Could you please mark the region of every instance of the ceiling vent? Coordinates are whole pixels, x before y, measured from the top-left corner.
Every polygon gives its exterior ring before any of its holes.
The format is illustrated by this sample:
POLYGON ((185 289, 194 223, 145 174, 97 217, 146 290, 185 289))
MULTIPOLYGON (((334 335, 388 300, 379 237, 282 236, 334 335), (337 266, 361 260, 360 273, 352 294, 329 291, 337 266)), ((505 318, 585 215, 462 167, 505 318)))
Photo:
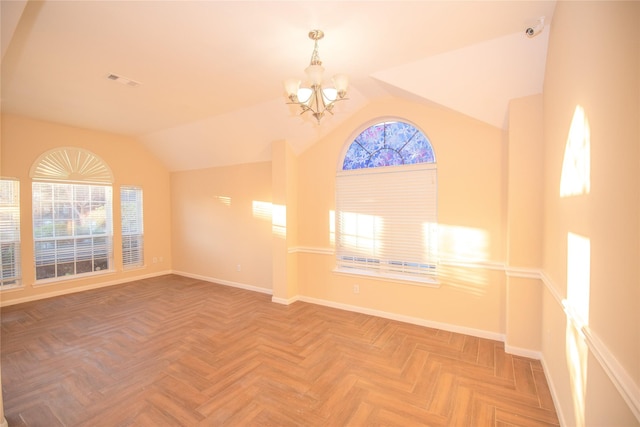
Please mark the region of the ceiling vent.
POLYGON ((132 87, 136 87, 140 85, 140 83, 131 79, 115 74, 112 73, 107 75, 107 79, 110 80, 117 82, 121 84, 126 85, 132 87))

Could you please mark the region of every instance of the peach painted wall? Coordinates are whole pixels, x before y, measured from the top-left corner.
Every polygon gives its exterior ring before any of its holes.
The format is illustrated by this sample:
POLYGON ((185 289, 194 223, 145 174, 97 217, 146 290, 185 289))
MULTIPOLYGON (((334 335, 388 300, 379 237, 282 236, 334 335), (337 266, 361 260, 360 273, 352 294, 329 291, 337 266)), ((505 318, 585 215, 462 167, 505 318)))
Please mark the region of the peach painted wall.
POLYGON ((524 350, 540 352, 541 342, 542 283, 537 273, 541 266, 542 253, 543 149, 543 98, 541 94, 510 101, 509 109, 508 184, 507 221, 507 262, 506 331, 505 342, 508 350, 518 350, 526 354, 524 350))
POLYGON ((543 164, 544 157, 543 146, 543 98, 541 94, 512 100, 509 106, 508 186, 508 237, 507 258, 510 266, 526 268, 540 268, 542 261, 543 164))
POLYGON ((640 132, 638 124, 640 115, 640 2, 558 2, 551 27, 544 91, 544 163, 545 167, 544 200, 543 268, 547 283, 543 306, 543 357, 558 399, 557 404, 567 425, 606 426, 640 425, 640 285, 639 263, 640 169, 640 132), (563 312, 562 301, 569 307, 563 312))
POLYGON ((309 299, 357 307, 457 327, 482 334, 498 337, 504 332, 504 211, 506 200, 504 181, 505 170, 504 147, 505 136, 501 130, 443 108, 418 104, 394 98, 386 98, 373 103, 359 111, 341 126, 299 156, 298 204, 299 284, 300 294, 309 299), (441 255, 443 259, 440 288, 432 288, 410 284, 368 279, 363 277, 334 273, 333 241, 330 232, 330 215, 335 207, 335 177, 343 152, 356 135, 367 126, 385 118, 401 118, 418 126, 429 138, 435 151, 438 168, 438 217, 441 255), (357 283, 360 288, 359 294, 354 294, 352 288, 357 283), (473 266, 460 267, 462 262, 473 266))
POLYGON ((272 192, 271 161, 241 165, 171 173, 172 246, 173 266, 175 272, 227 284, 248 287, 270 292, 272 288, 272 231, 271 214, 272 192))
POLYGON ((134 139, 118 135, 45 122, 12 115, 2 115, 1 168, 2 176, 20 179, 21 195, 21 240, 23 288, 15 290, 4 290, 0 296, 3 305, 95 287, 128 281, 138 278, 156 275, 171 271, 169 174, 165 167, 140 144, 134 139), (31 210, 31 180, 29 176, 30 168, 40 155, 51 149, 67 146, 78 147, 91 151, 108 164, 114 175, 113 192, 114 272, 100 275, 45 284, 35 284, 35 274, 33 264, 33 248, 31 210), (144 268, 122 271, 121 253, 119 189, 121 185, 140 186, 143 190, 144 232, 144 268), (154 263, 153 258, 163 261, 154 263))

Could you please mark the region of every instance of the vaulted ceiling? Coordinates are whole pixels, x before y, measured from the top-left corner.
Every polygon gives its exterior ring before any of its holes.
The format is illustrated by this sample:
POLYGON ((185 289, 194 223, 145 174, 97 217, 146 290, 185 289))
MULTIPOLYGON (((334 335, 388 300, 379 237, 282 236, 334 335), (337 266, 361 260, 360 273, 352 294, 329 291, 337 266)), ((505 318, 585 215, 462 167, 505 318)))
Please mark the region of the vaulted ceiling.
POLYGON ((269 160, 272 141, 287 140, 299 154, 373 99, 390 95, 441 105, 500 128, 505 126, 508 100, 542 92, 547 43, 556 1, 89 1, 1 1, 2 35, 2 112, 133 136, 139 139, 173 171, 269 160), (303 78, 314 46, 306 33, 317 28, 326 32, 318 47, 328 77, 340 72, 350 75, 349 99, 319 126, 309 117, 296 115, 286 103, 281 81, 289 77, 303 78), (542 33, 531 39, 523 31, 544 15, 546 25, 542 33), (110 73, 141 83, 136 87, 111 80, 110 73))

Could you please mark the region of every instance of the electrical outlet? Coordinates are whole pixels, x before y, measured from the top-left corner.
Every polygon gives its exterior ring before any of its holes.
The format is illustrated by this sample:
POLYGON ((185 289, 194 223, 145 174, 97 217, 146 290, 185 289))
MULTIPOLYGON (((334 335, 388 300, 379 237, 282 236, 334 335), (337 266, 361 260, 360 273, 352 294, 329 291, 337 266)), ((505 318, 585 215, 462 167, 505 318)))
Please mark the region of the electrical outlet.
POLYGON ((153 257, 153 262, 154 264, 158 262, 158 258, 157 257, 153 257))
POLYGON ((354 284, 356 285, 353 285, 353 293, 355 294, 359 294, 360 290, 360 289, 358 284, 354 284))
POLYGON ((241 264, 237 264, 236 269, 236 271, 240 272, 241 270, 241 264))

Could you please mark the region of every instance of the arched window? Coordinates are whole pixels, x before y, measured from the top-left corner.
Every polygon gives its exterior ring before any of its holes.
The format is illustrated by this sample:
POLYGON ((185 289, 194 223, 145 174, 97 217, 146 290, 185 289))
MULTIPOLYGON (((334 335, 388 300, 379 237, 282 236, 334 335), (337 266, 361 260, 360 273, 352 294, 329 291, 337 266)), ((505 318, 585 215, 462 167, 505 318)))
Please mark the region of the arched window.
POLYGON ((34 250, 36 274, 36 280, 42 280, 108 271, 112 269, 113 258, 112 191, 113 176, 110 169, 104 161, 89 151, 73 147, 63 147, 46 152, 35 161, 30 172, 32 182, 34 250))
POLYGON ((397 122, 384 122, 369 127, 359 134, 351 144, 344 158, 342 170, 348 170, 387 166, 394 166, 421 163, 435 163, 435 157, 430 142, 424 134, 410 123, 397 122))
POLYGON ((429 140, 424 133, 411 124, 400 121, 387 121, 368 127, 349 143, 336 178, 336 245, 337 271, 428 283, 435 282, 437 239, 437 171, 433 149, 429 140))

